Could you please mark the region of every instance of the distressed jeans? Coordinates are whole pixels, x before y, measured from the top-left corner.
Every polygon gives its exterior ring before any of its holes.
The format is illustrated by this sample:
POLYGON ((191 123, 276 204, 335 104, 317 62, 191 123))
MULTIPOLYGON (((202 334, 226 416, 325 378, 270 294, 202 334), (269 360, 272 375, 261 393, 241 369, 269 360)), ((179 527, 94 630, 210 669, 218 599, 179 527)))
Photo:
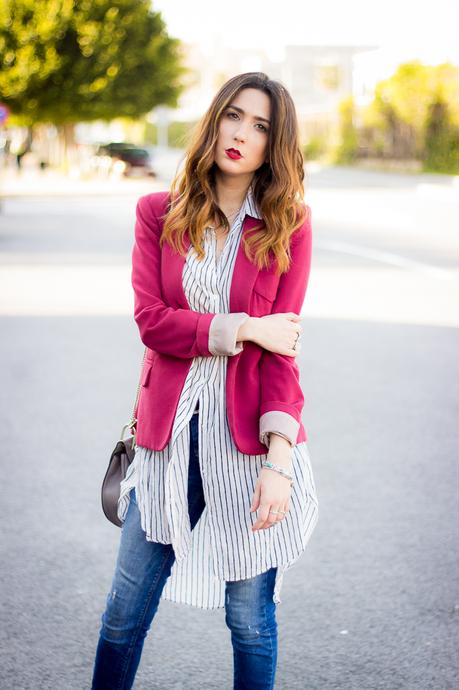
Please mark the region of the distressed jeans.
MULTIPOLYGON (((142 652, 144 642, 159 604, 159 600, 175 559, 172 545, 146 541, 140 522, 140 513, 136 502, 135 489, 130 491, 130 503, 121 531, 120 544, 112 584, 106 599, 106 607, 102 617, 94 665, 91 690, 128 690, 132 688, 142 652)), ((277 568, 273 568, 251 579, 225 582, 225 621, 230 631, 233 651, 233 690, 273 690, 277 660, 277 624, 275 614, 276 604, 272 601, 277 568)), ((198 414, 193 414, 190 421, 190 457, 188 483, 188 505, 191 527, 195 526, 205 506, 198 456, 198 414)))

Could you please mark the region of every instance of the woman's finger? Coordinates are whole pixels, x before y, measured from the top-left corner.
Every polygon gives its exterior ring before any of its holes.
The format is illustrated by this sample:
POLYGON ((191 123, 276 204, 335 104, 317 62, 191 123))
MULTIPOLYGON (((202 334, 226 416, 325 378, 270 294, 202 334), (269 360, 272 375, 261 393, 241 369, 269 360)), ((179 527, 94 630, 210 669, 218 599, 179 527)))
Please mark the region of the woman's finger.
POLYGON ((267 522, 270 506, 266 504, 261 504, 258 510, 258 518, 252 527, 252 531, 256 531, 256 530, 264 528, 265 523, 267 522))
POLYGON ((261 489, 260 483, 261 482, 257 481, 254 491, 254 492, 250 508, 250 512, 254 512, 255 511, 259 508, 261 489))

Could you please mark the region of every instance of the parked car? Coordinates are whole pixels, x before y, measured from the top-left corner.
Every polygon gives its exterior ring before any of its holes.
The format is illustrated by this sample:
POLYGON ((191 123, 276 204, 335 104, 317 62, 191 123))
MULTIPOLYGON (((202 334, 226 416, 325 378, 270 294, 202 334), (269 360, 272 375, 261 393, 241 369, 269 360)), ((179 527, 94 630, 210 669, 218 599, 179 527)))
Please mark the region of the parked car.
POLYGON ((95 154, 95 167, 99 169, 104 169, 109 173, 114 173, 121 174, 127 177, 132 176, 146 175, 156 177, 152 162, 151 154, 146 149, 127 142, 110 142, 112 143, 100 145, 95 154))

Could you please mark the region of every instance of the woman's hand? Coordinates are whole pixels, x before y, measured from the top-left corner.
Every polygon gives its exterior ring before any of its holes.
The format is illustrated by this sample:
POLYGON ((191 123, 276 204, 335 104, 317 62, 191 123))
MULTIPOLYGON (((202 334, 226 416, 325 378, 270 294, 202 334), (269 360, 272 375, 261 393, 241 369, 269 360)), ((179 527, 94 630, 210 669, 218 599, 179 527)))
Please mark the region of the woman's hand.
MULTIPOLYGON (((250 512, 258 511, 258 518, 251 531, 268 528, 285 518, 290 506, 291 485, 289 480, 278 472, 263 466, 257 480, 251 505, 250 512), (271 510, 285 512, 270 513, 271 510)), ((288 440, 271 432, 268 460, 284 468, 290 473, 292 472, 292 448, 288 440)))
POLYGON ((303 317, 293 312, 276 313, 254 318, 253 321, 250 339, 265 349, 283 355, 294 356, 298 355, 302 344, 297 340, 297 336, 302 333, 302 326, 299 322, 303 317), (296 348, 292 348, 296 341, 296 348))

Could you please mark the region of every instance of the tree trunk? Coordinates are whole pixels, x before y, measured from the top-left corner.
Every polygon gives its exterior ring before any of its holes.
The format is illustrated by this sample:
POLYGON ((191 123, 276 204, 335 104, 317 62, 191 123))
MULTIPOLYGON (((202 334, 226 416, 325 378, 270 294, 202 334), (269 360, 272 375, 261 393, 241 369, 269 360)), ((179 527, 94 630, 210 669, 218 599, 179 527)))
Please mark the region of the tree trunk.
POLYGON ((74 152, 75 152, 75 123, 64 123, 58 127, 61 152, 61 160, 60 162, 63 172, 67 174, 69 172, 74 152))

